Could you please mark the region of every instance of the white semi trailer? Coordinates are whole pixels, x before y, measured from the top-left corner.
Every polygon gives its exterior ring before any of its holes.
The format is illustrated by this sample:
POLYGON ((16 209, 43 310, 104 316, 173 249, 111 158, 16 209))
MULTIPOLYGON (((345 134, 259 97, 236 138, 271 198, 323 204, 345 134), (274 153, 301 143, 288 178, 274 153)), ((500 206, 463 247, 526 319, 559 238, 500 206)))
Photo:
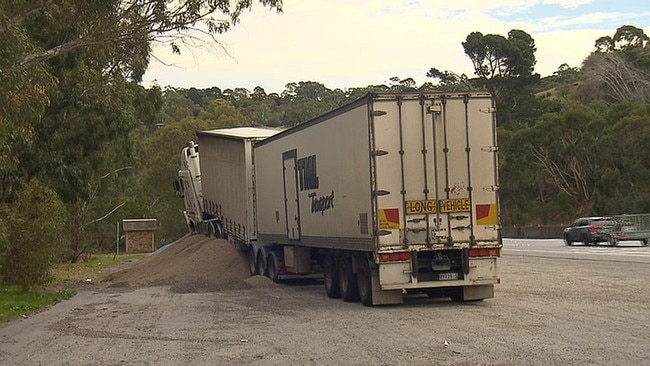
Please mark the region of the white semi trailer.
POLYGON ((202 204, 205 217, 211 218, 213 223, 215 236, 227 238, 235 244, 238 249, 245 250, 256 240, 256 230, 253 152, 253 145, 257 142, 278 133, 279 129, 248 127, 235 128, 204 131, 198 133, 199 145, 201 149, 199 160, 201 166, 202 182, 208 182, 202 184, 203 197, 202 204))
POLYGON ((434 296, 447 296, 457 301, 480 300, 493 297, 493 285, 499 283, 497 267, 502 245, 498 211, 499 203, 495 109, 492 95, 485 93, 457 94, 372 94, 320 117, 284 131, 263 136, 249 136, 242 130, 233 137, 217 130, 199 133, 200 156, 205 209, 223 222, 225 235, 239 247, 248 251, 251 273, 265 275, 274 280, 296 277, 323 277, 327 296, 351 302, 360 300, 366 305, 402 303, 404 294, 419 293, 434 296))

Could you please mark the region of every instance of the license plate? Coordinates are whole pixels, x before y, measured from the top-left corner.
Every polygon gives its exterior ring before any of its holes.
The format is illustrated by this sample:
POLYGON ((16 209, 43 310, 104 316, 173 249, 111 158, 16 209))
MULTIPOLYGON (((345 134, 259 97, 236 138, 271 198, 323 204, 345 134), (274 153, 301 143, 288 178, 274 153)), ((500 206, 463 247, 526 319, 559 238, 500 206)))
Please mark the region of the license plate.
POLYGON ((443 281, 448 280, 458 280, 458 273, 454 272, 452 273, 440 273, 439 276, 439 280, 443 281))

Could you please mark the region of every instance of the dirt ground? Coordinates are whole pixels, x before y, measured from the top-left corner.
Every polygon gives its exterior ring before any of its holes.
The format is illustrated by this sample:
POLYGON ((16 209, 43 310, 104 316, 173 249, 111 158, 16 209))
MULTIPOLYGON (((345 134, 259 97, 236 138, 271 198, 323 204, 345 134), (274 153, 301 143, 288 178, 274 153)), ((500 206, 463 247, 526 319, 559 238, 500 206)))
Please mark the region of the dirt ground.
POLYGON ((137 262, 117 267, 81 287, 78 295, 26 319, 20 319, 0 327, 0 364, 15 365, 413 365, 647 365, 650 358, 650 265, 635 263, 541 258, 505 255, 500 262, 501 284, 496 287, 495 298, 475 303, 452 303, 448 299, 408 298, 405 304, 372 308, 327 298, 322 283, 310 282, 276 284, 261 276, 250 277, 245 256, 235 251, 225 241, 189 236, 137 262))

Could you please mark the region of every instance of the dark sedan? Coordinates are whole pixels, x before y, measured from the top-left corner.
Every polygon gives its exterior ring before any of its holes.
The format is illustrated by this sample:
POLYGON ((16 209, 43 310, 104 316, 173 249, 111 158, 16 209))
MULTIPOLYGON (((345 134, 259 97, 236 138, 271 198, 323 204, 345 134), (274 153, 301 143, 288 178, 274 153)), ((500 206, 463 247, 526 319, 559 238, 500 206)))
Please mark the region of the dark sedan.
POLYGON ((584 217, 575 220, 573 224, 565 229, 563 234, 566 245, 573 245, 574 242, 581 242, 585 245, 595 245, 601 242, 606 242, 611 245, 616 245, 617 240, 613 232, 617 223, 610 217, 584 217))

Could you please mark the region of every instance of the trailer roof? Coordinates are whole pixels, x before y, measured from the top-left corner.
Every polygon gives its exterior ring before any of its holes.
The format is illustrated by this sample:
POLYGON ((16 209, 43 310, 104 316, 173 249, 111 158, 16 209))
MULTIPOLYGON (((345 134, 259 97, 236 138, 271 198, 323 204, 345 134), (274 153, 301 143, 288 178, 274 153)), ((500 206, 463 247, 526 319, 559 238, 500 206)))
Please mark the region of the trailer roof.
POLYGON ((279 129, 267 127, 237 127, 235 128, 218 129, 203 131, 201 131, 197 134, 202 135, 222 136, 227 137, 238 139, 263 139, 274 135, 282 131, 282 129, 279 129))
POLYGON ((425 93, 413 92, 404 92, 400 93, 386 92, 379 92, 377 93, 369 93, 364 96, 338 108, 324 114, 302 123, 286 129, 280 134, 270 136, 262 141, 258 142, 257 146, 266 144, 290 134, 329 119, 335 116, 346 112, 363 105, 371 104, 375 101, 398 100, 428 99, 453 98, 472 97, 492 98, 491 94, 487 92, 456 92, 452 93, 434 92, 425 93))

